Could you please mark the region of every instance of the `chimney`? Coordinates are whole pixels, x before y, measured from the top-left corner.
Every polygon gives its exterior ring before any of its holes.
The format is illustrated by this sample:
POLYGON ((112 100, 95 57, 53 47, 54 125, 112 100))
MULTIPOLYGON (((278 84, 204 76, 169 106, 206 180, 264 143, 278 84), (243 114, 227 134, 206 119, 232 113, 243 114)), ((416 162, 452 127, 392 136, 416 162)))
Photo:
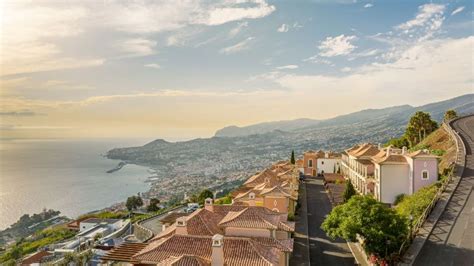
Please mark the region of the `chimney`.
POLYGON ((256 193, 253 192, 249 193, 249 206, 253 206, 257 205, 255 203, 255 194, 256 193))
POLYGON ((325 152, 325 158, 329 158, 329 152, 325 152))
POLYGON ((387 152, 386 153, 387 157, 390 156, 392 151, 391 150, 391 146, 388 146, 387 148, 387 152))
POLYGON ((181 235, 187 235, 186 217, 178 217, 176 221, 176 229, 175 233, 181 235))
POLYGON ((381 143, 378 143, 378 150, 381 150, 382 148, 382 147, 381 143))
POLYGON ((213 212, 213 200, 210 198, 206 198, 205 201, 205 209, 209 211, 213 212))
POLYGON ((212 237, 212 249, 211 266, 223 266, 224 264, 223 238, 225 237, 221 236, 223 235, 217 234, 212 237))
POLYGON ((407 147, 405 146, 403 146, 402 149, 402 155, 406 155, 407 151, 407 147))

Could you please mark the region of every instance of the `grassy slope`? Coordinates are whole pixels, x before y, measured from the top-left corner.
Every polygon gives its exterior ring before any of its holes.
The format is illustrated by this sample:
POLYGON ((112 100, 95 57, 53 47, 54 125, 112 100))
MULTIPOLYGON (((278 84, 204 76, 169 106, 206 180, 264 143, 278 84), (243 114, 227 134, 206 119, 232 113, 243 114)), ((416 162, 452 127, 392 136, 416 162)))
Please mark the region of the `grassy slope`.
POLYGON ((445 152, 441 157, 439 167, 440 173, 444 169, 448 167, 451 163, 455 161, 456 153, 456 147, 455 142, 451 139, 449 135, 443 127, 441 127, 435 131, 425 138, 421 143, 416 146, 420 147, 427 148, 431 150, 444 150, 445 152))

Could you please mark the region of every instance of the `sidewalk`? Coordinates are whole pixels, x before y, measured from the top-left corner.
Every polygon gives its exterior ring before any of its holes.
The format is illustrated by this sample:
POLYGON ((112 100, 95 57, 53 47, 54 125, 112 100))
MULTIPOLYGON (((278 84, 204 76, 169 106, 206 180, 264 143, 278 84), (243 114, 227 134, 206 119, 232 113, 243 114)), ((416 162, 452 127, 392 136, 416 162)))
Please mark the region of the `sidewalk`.
POLYGON ((294 245, 294 249, 290 258, 290 265, 310 265, 309 241, 308 236, 307 204, 306 189, 306 184, 301 181, 299 189, 299 202, 300 206, 298 210, 298 215, 295 216, 295 220, 296 224, 295 226, 294 245))

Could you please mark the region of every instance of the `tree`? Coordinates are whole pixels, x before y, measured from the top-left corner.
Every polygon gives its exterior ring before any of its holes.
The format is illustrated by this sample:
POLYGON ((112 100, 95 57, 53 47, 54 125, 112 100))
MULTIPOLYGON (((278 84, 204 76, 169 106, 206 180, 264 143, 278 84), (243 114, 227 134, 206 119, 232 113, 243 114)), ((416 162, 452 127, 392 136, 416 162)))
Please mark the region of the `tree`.
POLYGON ((359 234, 364 240, 363 247, 367 254, 391 260, 392 255, 397 253, 401 245, 408 235, 408 226, 407 219, 403 216, 399 215, 395 210, 388 207, 369 196, 354 196, 346 203, 335 207, 327 217, 321 227, 326 233, 330 237, 334 239, 340 237, 352 241, 356 241, 359 234))
POLYGON ((453 119, 458 117, 457 112, 455 110, 451 109, 449 109, 449 111, 448 109, 444 115, 444 121, 449 121, 453 119))
POLYGON ((353 185, 350 181, 351 180, 347 180, 346 182, 346 186, 343 194, 344 202, 345 202, 349 201, 352 196, 356 195, 356 193, 355 189, 353 185))
POLYGON ((402 136, 399 138, 395 138, 391 139, 387 142, 385 146, 392 146, 398 148, 409 147, 410 144, 406 137, 407 136, 402 136))
POLYGON ((126 206, 129 211, 135 210, 142 206, 143 206, 143 200, 138 196, 130 196, 132 197, 128 197, 126 202, 126 206))
POLYGON ((292 150, 291 155, 291 159, 290 160, 291 164, 293 164, 294 166, 295 162, 295 157, 294 150, 292 150))
POLYGON ((148 207, 147 206, 147 211, 150 212, 155 212, 161 209, 160 208, 158 205, 160 202, 160 200, 156 198, 152 198, 151 200, 150 198, 150 203, 148 207))
POLYGON ((424 138, 439 127, 436 121, 432 120, 430 114, 422 111, 418 111, 411 117, 406 129, 405 136, 407 140, 410 144, 410 147, 413 147, 424 139, 424 138))
POLYGON ((205 199, 209 198, 213 199, 213 193, 208 189, 203 190, 199 195, 198 198, 200 204, 203 204, 205 200, 205 199))

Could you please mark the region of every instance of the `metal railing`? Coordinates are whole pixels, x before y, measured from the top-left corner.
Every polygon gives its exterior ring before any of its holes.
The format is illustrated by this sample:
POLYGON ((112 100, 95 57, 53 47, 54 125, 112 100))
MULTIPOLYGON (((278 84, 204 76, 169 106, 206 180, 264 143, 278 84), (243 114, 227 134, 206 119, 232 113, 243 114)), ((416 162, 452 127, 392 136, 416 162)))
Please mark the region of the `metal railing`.
POLYGON ((411 227, 410 235, 408 236, 407 240, 403 242, 401 246, 399 251, 399 255, 403 255, 413 240, 417 235, 419 230, 423 225, 430 214, 435 207, 444 192, 454 177, 460 178, 463 173, 465 164, 466 148, 462 140, 459 135, 452 127, 453 123, 461 117, 450 120, 443 122, 442 127, 447 131, 451 138, 455 143, 457 151, 456 156, 455 162, 450 165, 451 169, 446 179, 442 182, 440 187, 434 197, 430 203, 425 209, 422 214, 413 225, 410 225, 411 227))

